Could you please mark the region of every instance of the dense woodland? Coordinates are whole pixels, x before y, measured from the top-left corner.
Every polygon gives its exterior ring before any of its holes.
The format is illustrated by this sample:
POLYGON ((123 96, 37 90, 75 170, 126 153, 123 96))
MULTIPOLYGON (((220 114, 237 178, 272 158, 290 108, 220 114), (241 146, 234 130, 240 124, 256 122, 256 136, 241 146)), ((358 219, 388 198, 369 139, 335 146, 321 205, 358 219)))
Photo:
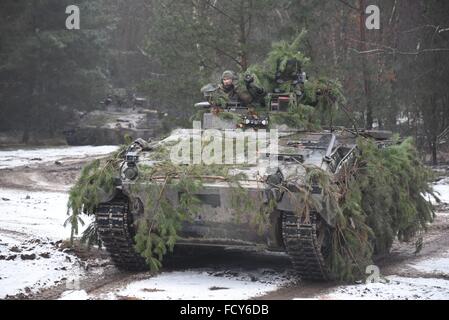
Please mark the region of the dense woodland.
POLYGON ((420 148, 429 152, 436 163, 438 151, 443 150, 449 123, 449 2, 442 0, 295 0, 131 0, 127 1, 109 0, 1 0, 0 8, 0 131, 17 131, 26 143, 30 135, 38 133, 57 135, 71 119, 74 110, 90 110, 103 107, 100 102, 117 88, 124 88, 147 98, 152 108, 167 112, 174 125, 188 124, 188 119, 194 112, 192 105, 202 98, 199 88, 206 83, 218 81, 222 70, 244 71, 252 64, 263 61, 273 42, 292 39, 302 30, 307 30, 303 50, 311 59, 310 67, 306 71, 311 79, 320 76, 338 79, 342 84, 348 108, 360 127, 390 129, 415 138, 420 148), (67 30, 65 24, 67 18, 66 7, 73 4, 80 6, 81 30, 67 30), (372 3, 380 8, 380 30, 367 30, 365 8, 372 3))

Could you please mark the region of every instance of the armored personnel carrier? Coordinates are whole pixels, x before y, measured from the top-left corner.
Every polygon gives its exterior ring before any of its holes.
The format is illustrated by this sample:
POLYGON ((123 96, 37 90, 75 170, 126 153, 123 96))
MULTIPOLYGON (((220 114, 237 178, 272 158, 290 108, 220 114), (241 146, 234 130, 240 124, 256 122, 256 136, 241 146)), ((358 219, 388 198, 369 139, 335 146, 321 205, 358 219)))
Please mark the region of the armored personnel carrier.
MULTIPOLYGON (((300 189, 306 186, 306 172, 309 167, 319 168, 334 177, 342 174, 353 161, 357 152, 356 138, 360 135, 374 139, 381 147, 390 137, 390 132, 358 131, 342 128, 314 132, 303 129, 272 125, 269 120, 275 114, 286 112, 291 96, 287 94, 277 93, 272 95, 265 116, 248 114, 247 109, 236 104, 218 110, 206 102, 196 106, 205 109, 201 129, 186 129, 176 130, 166 139, 155 142, 137 140, 126 150, 121 166, 121 176, 113 193, 96 208, 96 224, 100 237, 117 267, 124 270, 143 270, 148 268, 143 257, 135 251, 135 238, 138 222, 147 210, 148 195, 145 182, 138 179, 141 169, 152 166, 159 161, 153 154, 165 146, 171 146, 184 140, 192 141, 209 129, 214 129, 214 134, 228 132, 228 139, 236 138, 231 134, 251 131, 259 133, 266 129, 277 130, 276 141, 271 140, 258 149, 252 162, 237 166, 230 166, 229 175, 245 175, 240 185, 247 193, 248 199, 256 205, 241 214, 237 214, 232 199, 232 189, 229 183, 218 177, 205 177, 200 190, 195 191, 195 196, 201 203, 199 210, 192 219, 183 222, 176 245, 201 245, 260 249, 287 253, 300 277, 306 279, 331 279, 332 275, 326 262, 329 240, 329 230, 335 226, 335 216, 329 208, 318 184, 313 183, 310 193, 317 206, 305 215, 298 215, 298 206, 302 205, 300 189), (253 222, 261 218, 267 222, 262 225, 253 222), (260 218, 260 207, 268 208, 260 218)), ((174 206, 180 205, 181 194, 173 190, 166 195, 174 206)), ((155 177, 149 183, 164 183, 160 178, 155 177)))
POLYGON ((101 102, 101 110, 96 110, 88 112, 75 112, 73 119, 67 126, 63 132, 69 145, 118 145, 125 143, 125 136, 129 136, 135 139, 139 138, 146 139, 155 137, 162 130, 161 121, 164 115, 157 111, 149 109, 147 100, 127 93, 125 89, 116 89, 113 94, 109 95, 105 100, 101 102))

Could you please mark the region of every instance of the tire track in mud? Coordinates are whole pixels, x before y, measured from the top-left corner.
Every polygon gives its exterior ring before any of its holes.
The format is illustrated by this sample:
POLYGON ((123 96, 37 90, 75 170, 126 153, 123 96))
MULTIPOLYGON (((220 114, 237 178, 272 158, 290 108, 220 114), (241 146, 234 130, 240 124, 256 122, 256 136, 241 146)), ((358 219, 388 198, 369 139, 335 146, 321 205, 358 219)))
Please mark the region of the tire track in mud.
POLYGON ((19 241, 25 240, 29 235, 26 233, 13 230, 6 229, 0 228, 0 238, 2 234, 3 235, 7 236, 19 241))
POLYGON ((96 290, 114 283, 119 283, 136 276, 134 275, 124 274, 114 270, 108 272, 104 271, 100 276, 94 273, 80 279, 79 284, 75 286, 66 280, 61 282, 60 284, 42 289, 35 293, 26 295, 24 294, 19 294, 7 297, 8 300, 56 300, 60 298, 63 293, 72 290, 85 290, 88 294, 96 290))

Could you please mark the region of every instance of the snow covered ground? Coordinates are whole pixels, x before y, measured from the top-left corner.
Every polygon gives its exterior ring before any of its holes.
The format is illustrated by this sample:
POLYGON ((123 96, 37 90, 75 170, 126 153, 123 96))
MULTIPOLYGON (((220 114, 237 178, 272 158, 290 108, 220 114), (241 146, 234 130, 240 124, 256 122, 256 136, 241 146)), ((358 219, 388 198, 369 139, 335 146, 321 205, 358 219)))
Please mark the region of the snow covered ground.
POLYGON ((68 195, 64 193, 36 192, 30 192, 18 190, 0 189, 0 299, 8 295, 33 292, 43 287, 53 285, 62 280, 82 275, 83 271, 75 262, 74 256, 58 250, 57 241, 67 239, 70 235, 70 228, 62 226, 67 218, 66 212, 68 195))
POLYGON ((0 229, 19 233, 31 237, 48 238, 52 240, 59 240, 66 239, 70 234, 70 227, 64 228, 63 225, 66 219, 68 194, 64 193, 48 192, 31 192, 19 190, 5 189, 0 189, 0 229))
MULTIPOLYGON (((447 252, 441 255, 441 257, 424 260, 414 264, 410 264, 409 266, 419 271, 433 274, 446 275, 449 279, 449 251, 447 251, 447 252)), ((449 297, 449 292, 448 294, 448 299, 449 297)))
POLYGON ((448 177, 439 181, 433 185, 434 189, 437 193, 438 198, 444 203, 449 204, 449 177, 448 177))
POLYGON ((82 292, 68 292, 63 294, 61 298, 66 299, 73 296, 79 299, 83 298, 92 299, 131 299, 154 300, 182 300, 186 299, 193 300, 215 300, 219 299, 232 300, 241 300, 256 297, 279 288, 287 283, 291 282, 292 277, 286 273, 280 274, 272 270, 255 270, 251 272, 245 271, 234 271, 226 273, 209 270, 191 270, 168 272, 164 272, 156 276, 147 278, 142 280, 133 281, 126 285, 115 289, 112 292, 85 296, 82 292))
POLYGON ((90 298, 86 291, 84 290, 67 290, 69 291, 65 291, 58 300, 89 300, 90 298))
POLYGON ((412 278, 399 276, 389 276, 384 278, 382 282, 345 286, 341 286, 328 293, 317 296, 316 299, 346 299, 387 300, 395 299, 400 300, 449 300, 449 269, 449 250, 436 258, 425 259, 416 263, 410 264, 406 266, 426 275, 426 277, 416 277, 412 278))
POLYGON ((38 164, 48 162, 60 161, 66 158, 77 159, 82 159, 88 156, 99 156, 108 154, 117 150, 118 146, 81 146, 79 147, 66 147, 44 148, 9 150, 0 150, 0 169, 17 167, 27 165, 38 164))
POLYGON ((373 283, 339 287, 329 293, 317 296, 316 299, 320 299, 325 300, 329 299, 344 300, 348 299, 353 300, 422 300, 430 299, 433 300, 449 300, 449 280, 430 278, 411 278, 395 276, 389 276, 386 283, 373 283))
MULTIPOLYGON (((69 238, 71 229, 63 226, 67 216, 67 204, 68 194, 60 192, 34 192, 4 188, 0 184, 0 299, 20 293, 28 294, 36 291, 44 287, 52 286, 61 281, 81 276, 83 272, 76 260, 74 255, 60 250, 59 245, 62 240, 69 238)), ((61 160, 67 158, 81 159, 87 156, 96 156, 114 151, 117 147, 105 146, 107 147, 78 147, 48 148, 8 151, 0 151, 0 168, 13 168, 19 166, 61 160), (32 160, 38 158, 43 160, 32 160)), ((90 223, 91 219, 85 219, 86 226, 90 223)))
POLYGON ((76 264, 73 256, 61 251, 56 250, 56 244, 37 238, 27 240, 18 240, 14 237, 9 238, 2 234, 0 245, 0 299, 4 298, 8 295, 14 295, 20 293, 28 294, 39 290, 40 288, 52 286, 64 280, 69 280, 74 277, 78 277, 83 274, 83 270, 80 265, 76 264))

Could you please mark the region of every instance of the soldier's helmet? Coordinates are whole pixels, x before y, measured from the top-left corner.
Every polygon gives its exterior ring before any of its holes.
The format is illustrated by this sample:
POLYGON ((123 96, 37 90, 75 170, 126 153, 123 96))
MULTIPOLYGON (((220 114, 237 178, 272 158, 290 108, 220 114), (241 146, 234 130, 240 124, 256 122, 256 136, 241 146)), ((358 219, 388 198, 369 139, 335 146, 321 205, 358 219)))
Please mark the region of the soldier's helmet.
POLYGON ((227 70, 223 72, 222 76, 222 80, 226 79, 230 79, 235 80, 236 78, 236 76, 234 72, 230 70, 227 70))

